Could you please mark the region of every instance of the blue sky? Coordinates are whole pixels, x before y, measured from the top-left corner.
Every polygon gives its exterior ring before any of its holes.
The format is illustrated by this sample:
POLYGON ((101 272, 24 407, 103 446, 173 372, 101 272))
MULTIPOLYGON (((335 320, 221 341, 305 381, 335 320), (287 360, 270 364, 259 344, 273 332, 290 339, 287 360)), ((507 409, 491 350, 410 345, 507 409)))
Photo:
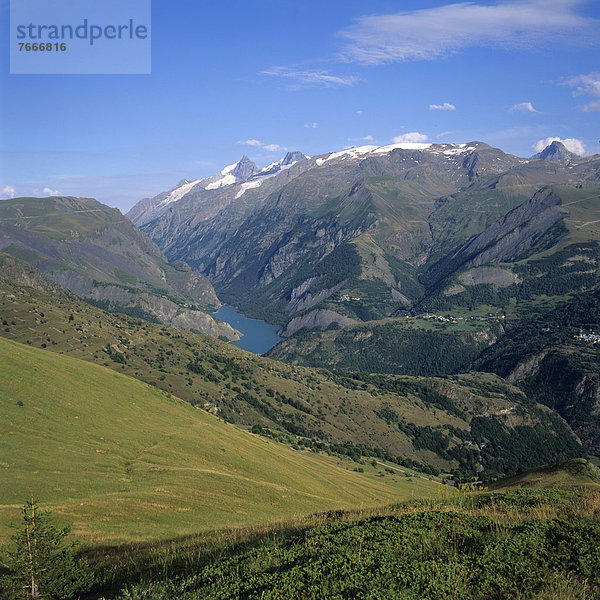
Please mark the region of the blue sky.
MULTIPOLYGON (((1 55, 0 110, 1 138, 0 197, 56 193, 92 197, 125 211, 140 199, 173 187, 180 179, 208 176, 246 153, 262 167, 292 149, 312 155, 337 150, 350 145, 387 144, 395 141, 465 142, 478 139, 520 156, 529 156, 549 138, 563 139, 577 153, 600 153, 600 2, 596 0, 541 0, 450 2, 433 1, 341 0, 168 1, 152 0, 152 73, 148 75, 10 75, 8 42, 1 55)), ((3 40, 9 37, 9 1, 0 0, 3 40)))

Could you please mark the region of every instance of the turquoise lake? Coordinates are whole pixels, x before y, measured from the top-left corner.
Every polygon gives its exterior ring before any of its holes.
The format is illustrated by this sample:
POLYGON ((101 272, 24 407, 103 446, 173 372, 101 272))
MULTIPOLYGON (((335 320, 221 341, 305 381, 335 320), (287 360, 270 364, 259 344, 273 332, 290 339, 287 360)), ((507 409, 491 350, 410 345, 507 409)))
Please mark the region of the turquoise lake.
POLYGON ((240 314, 235 307, 225 306, 220 307, 214 315, 216 318, 229 324, 234 328, 242 333, 243 337, 238 341, 231 343, 243 349, 256 354, 263 354, 277 344, 282 338, 276 334, 278 327, 259 320, 250 319, 240 314))

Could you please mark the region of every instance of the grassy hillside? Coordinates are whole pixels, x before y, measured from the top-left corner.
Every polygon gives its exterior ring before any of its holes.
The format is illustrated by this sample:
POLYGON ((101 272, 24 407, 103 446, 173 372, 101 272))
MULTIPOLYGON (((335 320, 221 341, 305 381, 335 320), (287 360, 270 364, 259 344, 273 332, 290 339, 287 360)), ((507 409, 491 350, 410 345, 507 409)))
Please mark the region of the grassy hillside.
POLYGON ((29 272, 30 286, 0 277, 0 335, 16 341, 100 364, 142 380, 232 422, 311 448, 326 449, 349 456, 393 460, 399 469, 418 467, 430 473, 448 470, 470 475, 481 468, 506 473, 551 461, 559 451, 569 457, 580 456, 583 451, 564 422, 548 410, 543 410, 494 374, 448 378, 375 377, 296 367, 256 356, 209 337, 104 312, 56 289, 48 290, 34 282, 35 272, 29 272))
MULTIPOLYGON (((0 218, 3 224, 9 223, 33 233, 40 234, 55 240, 66 242, 74 239, 91 237, 109 226, 124 221, 124 216, 116 209, 107 207, 91 199, 81 199, 69 197, 56 197, 54 198, 19 198, 3 201, 0 205, 0 218)), ((152 245, 147 243, 148 248, 152 245)))
POLYGON ((380 478, 372 467, 361 473, 337 459, 308 452, 299 452, 234 427, 164 392, 104 367, 0 339, 0 488, 3 494, 0 509, 1 534, 6 535, 7 522, 17 517, 19 507, 32 491, 63 518, 74 523, 75 534, 91 541, 124 541, 173 536, 218 527, 250 524, 328 509, 376 504, 434 492, 434 484, 425 479, 380 478))
POLYGON ((557 488, 565 490, 578 490, 586 488, 600 492, 600 469, 584 459, 572 459, 535 468, 514 476, 500 479, 491 486, 496 491, 504 491, 517 488, 557 488))
POLYGON ((172 541, 169 545, 115 550, 94 558, 94 566, 101 582, 95 593, 111 599, 198 600, 245 598, 251 600, 301 598, 353 598, 419 600, 483 600, 513 598, 536 600, 590 600, 600 597, 600 573, 597 568, 600 557, 600 489, 569 491, 558 489, 517 489, 502 493, 458 493, 442 488, 438 499, 408 502, 381 509, 322 515, 262 532, 242 532, 237 536, 172 541), (111 584, 122 588, 121 594, 110 590, 111 584))

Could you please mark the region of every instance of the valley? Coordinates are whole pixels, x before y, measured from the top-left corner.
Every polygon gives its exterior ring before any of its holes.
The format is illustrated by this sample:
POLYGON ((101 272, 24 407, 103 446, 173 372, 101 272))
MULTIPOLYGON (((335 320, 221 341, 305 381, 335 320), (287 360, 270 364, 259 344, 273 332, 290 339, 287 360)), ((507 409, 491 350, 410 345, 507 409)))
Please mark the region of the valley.
MULTIPOLYGON (((317 583, 335 594, 363 588, 350 577, 344 586, 329 580, 302 540, 327 538, 331 563, 361 530, 369 532, 369 546, 391 531, 428 533, 432 517, 444 527, 467 522, 486 557, 502 545, 490 532, 501 520, 506 536, 535 521, 570 545, 571 533, 555 533, 553 520, 518 512, 531 505, 560 516, 575 511, 592 529, 597 526, 598 472, 590 461, 600 450, 600 350, 594 336, 600 328, 600 194, 598 157, 567 156, 557 143, 547 153, 524 160, 475 141, 469 144, 370 146, 314 157, 295 152, 261 170, 246 157, 211 177, 183 182, 130 211, 139 231, 117 211, 92 200, 67 197, 10 199, 0 205, 0 406, 2 423, 0 537, 6 540, 23 499, 33 492, 59 519, 70 523, 97 578, 92 596, 138 594, 161 598, 206 598, 243 589, 251 596, 264 590, 266 571, 241 580, 231 574, 255 555, 284 574, 286 563, 260 553, 273 541, 273 552, 295 557, 299 569, 272 588, 294 594, 317 583), (547 486, 570 491, 548 490, 519 496, 521 489, 547 486)), ((480 588, 470 578, 453 580, 463 596, 487 598, 489 565, 435 548, 431 560, 480 574, 480 588)), ((550 568, 575 578, 569 594, 598 587, 585 566, 550 568)), ((391 595, 397 582, 385 569, 374 586, 391 595)), ((405 579, 401 589, 424 589, 422 582, 405 579)), ((367 566, 360 542, 354 562, 367 566)), ((547 590, 556 582, 551 575, 536 587, 547 590)), ((593 562, 593 549, 585 547, 579 553, 593 562)), ((523 543, 547 544, 530 535, 523 543)))
MULTIPOLYGON (((223 298, 238 305, 244 314, 277 324, 284 339, 268 352, 270 357, 296 365, 419 376, 441 376, 483 369, 509 376, 483 357, 507 353, 525 366, 542 334, 548 347, 560 327, 560 339, 573 338, 581 327, 598 328, 597 318, 559 324, 548 315, 555 309, 563 311, 583 293, 597 289, 599 281, 600 161, 597 155, 580 158, 556 141, 528 160, 513 156, 479 142, 464 144, 402 144, 380 147, 366 146, 304 159, 280 179, 276 173, 269 181, 270 188, 225 186, 218 193, 244 198, 244 210, 231 199, 217 214, 195 210, 193 220, 186 220, 190 210, 204 205, 211 193, 180 200, 142 222, 135 212, 131 215, 171 258, 183 258, 204 272, 223 298), (531 348, 508 346, 510 340, 527 332, 531 348)), ((585 445, 595 452, 600 436, 595 417, 600 398, 594 375, 598 358, 596 348, 586 348, 585 369, 567 383, 557 375, 538 400, 551 407, 574 402, 585 423, 585 445)), ((511 380, 525 391, 525 379, 515 375, 511 380)))
POLYGON ((600 2, 591 0, 480 0, 252 2, 9 0, 0 12, 5 41, 0 81, 0 600, 600 600, 600 2))
POLYGON ((0 335, 26 345, 89 361, 139 379, 233 423, 270 432, 272 437, 360 459, 376 456, 432 475, 445 471, 461 477, 481 469, 500 474, 549 461, 559 452, 573 458, 585 452, 564 420, 542 406, 531 401, 520 391, 493 374, 472 374, 438 378, 420 378, 391 375, 373 375, 293 366, 247 353, 217 339, 116 314, 108 314, 61 289, 21 261, 7 256, 2 259, 3 271, 12 271, 12 277, 0 278, 0 322, 5 323, 0 335), (513 415, 505 411, 517 402, 519 409, 513 415))

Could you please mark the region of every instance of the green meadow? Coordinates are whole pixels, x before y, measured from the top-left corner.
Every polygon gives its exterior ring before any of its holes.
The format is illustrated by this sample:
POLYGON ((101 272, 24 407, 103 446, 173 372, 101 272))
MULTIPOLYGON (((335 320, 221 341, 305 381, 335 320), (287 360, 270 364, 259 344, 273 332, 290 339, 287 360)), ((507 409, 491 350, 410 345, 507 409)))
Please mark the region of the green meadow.
POLYGON ((436 484, 423 477, 382 476, 370 463, 359 473, 354 462, 307 451, 299 451, 231 425, 157 388, 104 367, 0 338, 0 536, 6 540, 9 522, 17 520, 21 504, 33 494, 62 521, 73 523, 73 533, 88 545, 170 538, 209 529, 257 524, 327 510, 389 504, 404 499, 435 494, 436 484))

